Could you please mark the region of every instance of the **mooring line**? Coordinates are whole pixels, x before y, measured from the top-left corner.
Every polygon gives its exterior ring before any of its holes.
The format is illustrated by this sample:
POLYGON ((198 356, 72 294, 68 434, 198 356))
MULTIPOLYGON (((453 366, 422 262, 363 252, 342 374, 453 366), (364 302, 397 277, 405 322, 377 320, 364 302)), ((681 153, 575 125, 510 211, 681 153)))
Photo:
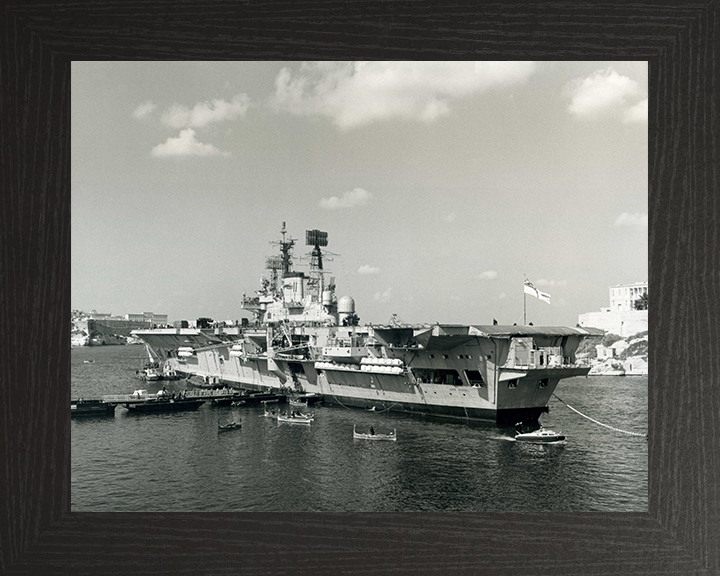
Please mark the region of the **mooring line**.
POLYGON ((553 393, 554 397, 573 411, 587 419, 599 425, 618 432, 626 434, 635 436, 648 438, 647 434, 638 433, 624 430, 617 428, 611 426, 598 421, 584 414, 571 406, 565 402, 555 394, 553 393))
MULTIPOLYGON (((344 405, 338 398, 335 394, 331 394, 331 395, 343 408, 351 410, 352 408, 349 407, 344 405)), ((381 413, 389 410, 396 405, 400 403, 399 402, 395 402, 389 407, 383 410, 374 410, 375 413, 381 413)), ((366 408, 366 410, 370 410, 368 409, 366 408)))
POLYGON ((332 394, 330 395, 344 408, 350 410, 351 408, 347 406, 346 406, 338 399, 336 395, 332 394))
POLYGON ((386 411, 388 411, 393 407, 398 404, 399 404, 399 402, 395 402, 387 408, 383 410, 377 411, 375 412, 378 413, 382 413, 386 411))

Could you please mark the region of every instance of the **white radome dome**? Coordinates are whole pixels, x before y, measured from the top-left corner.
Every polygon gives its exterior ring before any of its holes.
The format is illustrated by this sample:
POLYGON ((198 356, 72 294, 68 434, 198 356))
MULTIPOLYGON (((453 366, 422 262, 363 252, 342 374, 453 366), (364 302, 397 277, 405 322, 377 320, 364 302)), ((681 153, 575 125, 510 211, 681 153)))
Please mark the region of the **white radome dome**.
POLYGON ((342 314, 350 314, 355 312, 355 303, 353 298, 349 296, 344 296, 339 299, 338 305, 338 312, 342 314))

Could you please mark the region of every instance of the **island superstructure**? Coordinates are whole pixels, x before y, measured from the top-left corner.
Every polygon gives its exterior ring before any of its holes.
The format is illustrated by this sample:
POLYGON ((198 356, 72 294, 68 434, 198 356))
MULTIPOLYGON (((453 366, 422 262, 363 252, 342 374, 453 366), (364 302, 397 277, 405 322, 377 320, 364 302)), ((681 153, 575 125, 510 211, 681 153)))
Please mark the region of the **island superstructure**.
POLYGON ((305 243, 312 248, 308 273, 293 270, 293 250, 296 240, 288 236, 283 222, 278 254, 265 260, 268 272, 255 296, 243 296, 242 308, 251 312, 255 321, 244 326, 225 329, 170 328, 132 331, 145 342, 154 357, 178 374, 200 378, 204 383, 232 385, 251 390, 322 394, 325 404, 472 420, 493 421, 500 425, 535 421, 546 411, 550 397, 562 378, 586 375, 590 367, 577 364, 574 352, 583 339, 594 334, 592 330, 568 327, 436 324, 432 325, 358 325, 354 300, 348 296, 337 299, 334 278, 325 276, 322 248, 327 246, 327 232, 307 230, 305 243))

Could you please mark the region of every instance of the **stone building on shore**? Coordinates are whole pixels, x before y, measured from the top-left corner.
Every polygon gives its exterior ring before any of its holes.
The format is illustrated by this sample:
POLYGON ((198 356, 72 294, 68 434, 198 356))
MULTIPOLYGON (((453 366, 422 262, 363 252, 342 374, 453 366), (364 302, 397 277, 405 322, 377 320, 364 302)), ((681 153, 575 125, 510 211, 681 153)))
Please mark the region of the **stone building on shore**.
POLYGON ((624 338, 631 336, 640 332, 648 331, 648 312, 647 308, 639 310, 635 308, 635 302, 643 298, 647 301, 648 285, 647 281, 631 284, 621 284, 609 288, 609 308, 603 308, 598 312, 590 312, 578 315, 578 327, 590 327, 604 330, 608 333, 615 334, 624 338))

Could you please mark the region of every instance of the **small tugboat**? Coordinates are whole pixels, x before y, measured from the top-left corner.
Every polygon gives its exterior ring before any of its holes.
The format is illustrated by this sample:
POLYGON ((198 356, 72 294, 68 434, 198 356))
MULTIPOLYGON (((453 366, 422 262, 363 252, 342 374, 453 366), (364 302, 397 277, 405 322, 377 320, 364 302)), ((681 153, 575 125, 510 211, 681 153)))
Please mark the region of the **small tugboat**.
POLYGON ((354 424, 353 429, 353 439, 379 440, 383 440, 396 441, 397 437, 395 428, 391 433, 375 433, 374 428, 370 427, 369 433, 361 433, 356 431, 356 427, 354 424))

